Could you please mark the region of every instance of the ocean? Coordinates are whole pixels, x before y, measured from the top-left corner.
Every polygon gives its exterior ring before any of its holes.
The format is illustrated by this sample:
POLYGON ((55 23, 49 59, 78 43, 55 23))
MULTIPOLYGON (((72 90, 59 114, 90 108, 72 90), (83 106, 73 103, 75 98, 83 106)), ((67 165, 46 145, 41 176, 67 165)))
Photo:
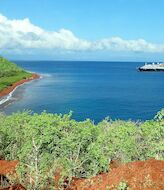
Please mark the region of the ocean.
POLYGON ((13 93, 8 103, 4 106, 0 105, 0 111, 8 114, 19 111, 26 110, 31 110, 38 113, 45 111, 53 113, 69 113, 70 110, 73 111, 73 118, 79 121, 88 118, 98 122, 108 116, 112 119, 123 119, 127 120, 130 119, 134 121, 152 119, 156 113, 164 107, 164 72, 138 72, 136 68, 145 64, 141 62, 98 62, 76 61, 14 61, 20 66, 29 71, 35 72, 41 74, 41 79, 36 80, 25 84, 16 89, 13 93))

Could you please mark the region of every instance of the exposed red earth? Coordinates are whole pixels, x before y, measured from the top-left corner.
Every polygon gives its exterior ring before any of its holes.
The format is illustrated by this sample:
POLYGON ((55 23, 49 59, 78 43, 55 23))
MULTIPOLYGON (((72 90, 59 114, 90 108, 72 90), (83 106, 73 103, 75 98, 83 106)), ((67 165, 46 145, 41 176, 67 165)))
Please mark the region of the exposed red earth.
POLYGON ((13 185, 12 187, 11 183, 12 184, 9 179, 8 176, 10 176, 15 179, 17 179, 16 168, 19 162, 20 161, 14 160, 16 161, 10 161, 0 160, 0 187, 6 187, 2 189, 5 190, 25 190, 25 188, 19 184, 17 185, 13 185))
POLYGON ((30 78, 24 79, 21 80, 13 84, 13 85, 6 88, 1 91, 0 92, 0 97, 6 96, 7 95, 15 89, 16 87, 21 85, 25 83, 39 78, 40 76, 37 74, 36 73, 32 74, 32 76, 30 78))
MULTIPOLYGON (((143 161, 138 161, 129 163, 122 165, 118 164, 117 162, 113 162, 111 165, 111 170, 107 173, 100 174, 92 178, 88 179, 77 179, 75 178, 73 179, 70 187, 65 190, 118 190, 118 187, 121 182, 127 185, 127 190, 163 190, 164 188, 164 161, 152 159, 151 160, 143 161)), ((14 174, 18 161, 6 161, 0 160, 0 175, 6 175, 9 173, 13 173, 14 174)), ((4 190, 25 190, 25 188, 19 184, 6 188, 2 189, 4 190)))
POLYGON ((2 175, 11 174, 17 172, 15 171, 17 164, 18 166, 19 161, 15 160, 16 161, 12 161, 0 160, 0 175, 2 175))
POLYGON ((125 189, 134 190, 164 190, 164 161, 162 161, 153 159, 151 160, 143 161, 139 161, 128 163, 124 165, 121 165, 115 168, 115 166, 110 172, 98 175, 95 177, 88 179, 78 179, 73 182, 72 183, 71 187, 66 190, 118 190, 119 185, 121 182, 127 184, 127 188, 125 189))
POLYGON ((2 190, 26 190, 22 185, 18 184, 19 185, 14 185, 10 187, 1 189, 2 190))

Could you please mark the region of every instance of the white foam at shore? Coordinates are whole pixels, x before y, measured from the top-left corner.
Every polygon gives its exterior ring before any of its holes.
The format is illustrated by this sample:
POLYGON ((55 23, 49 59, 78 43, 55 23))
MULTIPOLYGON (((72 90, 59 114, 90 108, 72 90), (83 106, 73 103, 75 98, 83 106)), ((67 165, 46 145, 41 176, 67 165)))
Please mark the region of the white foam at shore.
POLYGON ((24 84, 22 84, 18 86, 13 89, 13 91, 12 91, 7 95, 5 97, 4 96, 2 100, 0 100, 0 105, 2 105, 11 99, 12 99, 12 96, 15 91, 18 87, 22 86, 24 84))
MULTIPOLYGON (((32 80, 30 81, 28 81, 15 87, 13 90, 14 91, 12 91, 7 95, 3 97, 2 98, 1 100, 0 98, 0 106, 12 99, 13 94, 16 90, 18 88, 21 86, 23 86, 23 85, 32 81, 34 81, 32 80)), ((45 77, 51 77, 51 74, 45 74, 39 73, 39 78, 41 79, 45 77)), ((29 71, 31 73, 35 73, 30 71, 29 71)))
POLYGON ((40 74, 40 78, 49 77, 53 76, 52 75, 48 73, 40 73, 39 76, 40 74))
MULTIPOLYGON (((16 90, 18 88, 21 86, 25 85, 25 84, 30 82, 34 80, 29 80, 31 81, 28 81, 15 87, 9 94, 3 97, 2 98, 0 101, 0 105, 2 105, 12 99, 13 94, 16 90)), ((43 77, 39 74, 40 77, 38 78, 42 78, 43 77)), ((31 71, 31 73, 32 73, 32 72, 31 71)))

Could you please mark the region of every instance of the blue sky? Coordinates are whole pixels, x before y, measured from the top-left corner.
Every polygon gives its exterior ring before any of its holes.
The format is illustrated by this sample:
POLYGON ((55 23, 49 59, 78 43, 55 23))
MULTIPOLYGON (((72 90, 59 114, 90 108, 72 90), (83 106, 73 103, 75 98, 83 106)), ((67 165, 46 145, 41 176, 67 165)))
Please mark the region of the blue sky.
POLYGON ((164 10, 164 0, 78 0, 23 0, 0 0, 0 13, 2 18, 0 20, 0 46, 1 54, 16 59, 48 59, 81 60, 128 60, 159 61, 164 60, 164 10), (11 33, 13 32, 12 36, 4 38, 4 33, 11 33), (15 28, 20 28, 20 31, 19 31, 15 28), (10 31, 8 28, 10 24, 10 31))

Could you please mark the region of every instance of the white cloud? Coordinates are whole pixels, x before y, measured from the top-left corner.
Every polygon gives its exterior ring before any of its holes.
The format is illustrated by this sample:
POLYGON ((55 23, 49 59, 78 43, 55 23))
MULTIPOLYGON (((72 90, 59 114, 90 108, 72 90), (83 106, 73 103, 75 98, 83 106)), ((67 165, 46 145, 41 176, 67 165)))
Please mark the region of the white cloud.
POLYGON ((39 50, 50 50, 73 51, 100 51, 104 50, 115 51, 122 51, 141 52, 164 53, 164 44, 156 44, 147 42, 143 39, 131 40, 125 40, 119 37, 113 37, 99 40, 95 41, 90 41, 78 38, 71 31, 64 29, 57 31, 48 31, 41 28, 32 24, 28 18, 21 20, 11 20, 4 16, 0 14, 0 50, 2 51, 19 52, 30 51, 30 49, 39 50))

